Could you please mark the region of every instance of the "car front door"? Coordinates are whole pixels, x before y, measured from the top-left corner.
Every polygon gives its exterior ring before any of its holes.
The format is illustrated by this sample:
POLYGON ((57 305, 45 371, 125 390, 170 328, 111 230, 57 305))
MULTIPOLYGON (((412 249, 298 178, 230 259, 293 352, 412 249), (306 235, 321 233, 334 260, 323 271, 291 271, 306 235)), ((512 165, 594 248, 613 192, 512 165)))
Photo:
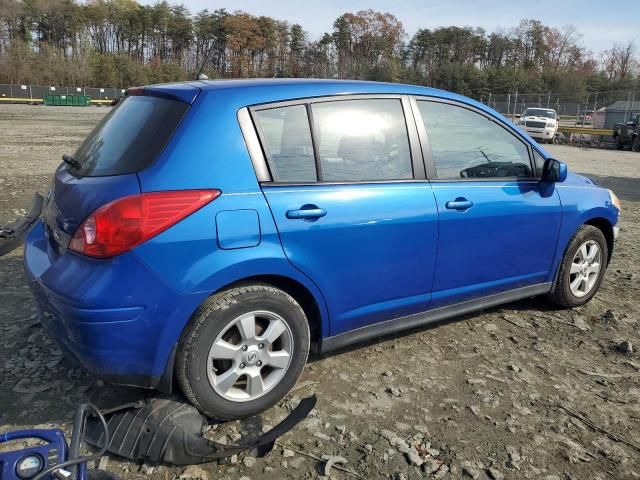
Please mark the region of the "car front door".
POLYGON ((284 250, 290 262, 315 282, 323 293, 329 309, 332 336, 369 324, 422 311, 428 307, 434 268, 437 233, 437 211, 430 185, 426 179, 416 129, 408 99, 400 97, 357 97, 316 100, 294 104, 261 106, 250 110, 270 169, 270 181, 262 182, 262 187, 274 217, 284 250))
POLYGON ((463 104, 445 101, 419 99, 414 103, 423 121, 418 123, 439 214, 438 250, 432 296, 432 306, 445 305, 548 282, 561 223, 561 207, 558 194, 552 187, 542 188, 532 158, 533 148, 499 120, 484 112, 463 104))

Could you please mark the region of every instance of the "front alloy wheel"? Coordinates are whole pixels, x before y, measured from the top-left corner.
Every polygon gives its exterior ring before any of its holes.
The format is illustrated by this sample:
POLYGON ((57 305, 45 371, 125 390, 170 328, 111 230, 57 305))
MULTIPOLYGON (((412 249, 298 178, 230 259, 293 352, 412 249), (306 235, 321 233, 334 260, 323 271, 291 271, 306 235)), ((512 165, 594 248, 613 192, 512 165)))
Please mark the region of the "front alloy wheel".
POLYGON ((599 277, 602 262, 601 255, 601 251, 598 243, 592 240, 588 240, 580 246, 573 259, 570 269, 569 285, 572 294, 579 298, 583 297, 589 293, 595 285, 599 277))
POLYGON ((607 266, 608 256, 608 244, 602 231, 597 227, 590 225, 582 225, 577 231, 567 247, 558 271, 557 277, 552 290, 549 294, 549 299, 561 307, 568 308, 579 306, 589 301, 596 293, 602 281, 607 266))

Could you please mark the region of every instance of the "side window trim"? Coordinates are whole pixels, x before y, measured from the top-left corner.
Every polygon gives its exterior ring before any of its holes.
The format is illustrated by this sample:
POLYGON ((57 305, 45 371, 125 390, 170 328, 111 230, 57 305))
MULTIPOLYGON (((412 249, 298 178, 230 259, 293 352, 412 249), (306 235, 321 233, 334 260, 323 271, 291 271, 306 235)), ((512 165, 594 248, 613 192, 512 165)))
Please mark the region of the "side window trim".
POLYGON ((421 101, 446 104, 464 108, 480 115, 486 118, 500 127, 515 138, 525 146, 527 150, 530 168, 532 172, 536 172, 536 168, 533 156, 533 146, 525 139, 505 126, 497 119, 491 115, 471 105, 461 102, 453 100, 430 96, 412 96, 413 104, 411 105, 415 107, 416 123, 422 126, 424 141, 421 140, 421 144, 426 151, 424 158, 426 171, 429 172, 429 180, 435 182, 483 182, 520 181, 529 182, 533 180, 538 180, 535 176, 529 177, 501 177, 500 179, 492 178, 470 178, 448 179, 438 179, 436 168, 429 140, 429 136, 419 111, 417 102, 421 101))
POLYGON ((428 178, 425 174, 425 166, 418 133, 419 125, 412 111, 410 96, 403 94, 354 94, 350 95, 338 95, 272 102, 244 107, 238 111, 238 120, 259 182, 271 185, 332 185, 424 182, 428 178), (413 176, 411 179, 384 180, 347 181, 333 181, 329 182, 321 181, 321 168, 311 105, 318 103, 368 99, 396 99, 400 101, 407 131, 413 176), (306 182, 278 181, 274 180, 264 147, 266 145, 263 133, 258 122, 256 122, 256 112, 276 108, 294 106, 305 105, 310 128, 318 181, 314 182, 306 182), (257 141, 257 149, 254 140, 257 141), (247 122, 246 114, 249 118, 247 122))
POLYGON ((266 156, 262 147, 258 132, 259 126, 254 124, 247 107, 242 107, 237 113, 238 122, 257 178, 258 182, 271 182, 272 180, 270 169, 266 160, 266 156))

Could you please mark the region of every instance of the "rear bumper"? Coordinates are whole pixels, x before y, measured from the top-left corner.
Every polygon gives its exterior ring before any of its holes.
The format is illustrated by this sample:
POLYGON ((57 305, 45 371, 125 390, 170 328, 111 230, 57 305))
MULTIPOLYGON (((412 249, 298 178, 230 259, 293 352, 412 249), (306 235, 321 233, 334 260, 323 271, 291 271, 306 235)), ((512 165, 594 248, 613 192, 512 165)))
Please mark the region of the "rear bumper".
POLYGON ((131 252, 106 260, 93 259, 67 252, 52 260, 42 223, 38 221, 25 242, 24 265, 31 289, 36 299, 43 326, 58 343, 68 356, 91 373, 114 383, 153 388, 171 384, 172 360, 174 348, 181 330, 193 311, 183 297, 170 289, 131 252))

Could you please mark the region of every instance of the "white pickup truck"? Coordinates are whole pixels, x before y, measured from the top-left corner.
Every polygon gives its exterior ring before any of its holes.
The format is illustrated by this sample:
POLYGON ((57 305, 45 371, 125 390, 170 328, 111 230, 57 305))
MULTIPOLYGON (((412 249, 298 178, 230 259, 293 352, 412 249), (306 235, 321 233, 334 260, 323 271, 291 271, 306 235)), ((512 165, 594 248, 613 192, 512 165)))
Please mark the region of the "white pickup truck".
POLYGON ((543 143, 553 143, 558 127, 559 119, 555 110, 546 108, 527 108, 522 114, 517 123, 523 129, 532 137, 543 143))

